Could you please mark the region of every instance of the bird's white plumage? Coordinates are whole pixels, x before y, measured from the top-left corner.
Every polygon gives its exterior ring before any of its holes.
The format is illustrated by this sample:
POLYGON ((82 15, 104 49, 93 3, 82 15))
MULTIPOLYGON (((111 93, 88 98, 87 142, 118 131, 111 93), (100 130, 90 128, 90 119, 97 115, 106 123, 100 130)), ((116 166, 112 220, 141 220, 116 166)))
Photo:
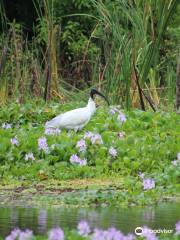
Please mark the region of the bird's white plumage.
POLYGON ((82 129, 89 121, 91 117, 94 113, 96 110, 96 106, 94 100, 91 98, 90 97, 87 106, 83 108, 80 108, 69 111, 59 115, 46 123, 45 127, 48 128, 62 128, 78 130, 82 129))

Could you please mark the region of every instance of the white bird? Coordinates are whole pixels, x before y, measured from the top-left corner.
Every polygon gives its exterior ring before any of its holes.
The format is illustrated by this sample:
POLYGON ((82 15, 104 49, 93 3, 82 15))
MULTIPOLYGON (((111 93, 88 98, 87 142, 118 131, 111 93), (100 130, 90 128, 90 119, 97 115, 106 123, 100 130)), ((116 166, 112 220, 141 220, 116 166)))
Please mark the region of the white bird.
POLYGON ((59 128, 60 129, 64 128, 67 129, 74 129, 75 131, 80 130, 87 124, 96 110, 96 104, 94 100, 94 95, 98 95, 104 98, 108 104, 109 106, 109 103, 107 99, 103 94, 99 92, 95 89, 92 89, 90 93, 90 98, 89 98, 87 106, 82 108, 75 109, 61 114, 57 116, 51 120, 47 122, 46 121, 45 128, 55 129, 59 128))

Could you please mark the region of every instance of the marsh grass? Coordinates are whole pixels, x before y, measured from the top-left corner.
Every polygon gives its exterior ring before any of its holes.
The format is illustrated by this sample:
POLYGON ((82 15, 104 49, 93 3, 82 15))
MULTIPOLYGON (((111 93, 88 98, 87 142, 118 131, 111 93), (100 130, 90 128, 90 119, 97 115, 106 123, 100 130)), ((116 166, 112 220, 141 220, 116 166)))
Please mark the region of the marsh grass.
POLYGON ((82 90, 78 90, 76 86, 67 79, 62 79, 61 52, 61 46, 60 44, 62 35, 61 24, 62 17, 72 18, 73 15, 56 17, 55 12, 54 1, 44 0, 40 2, 39 0, 33 0, 38 17, 36 26, 34 29, 34 36, 30 42, 23 33, 22 26, 14 21, 10 23, 7 18, 2 3, 0 9, 1 23, 3 31, 1 35, 0 44, 1 53, 0 60, 0 102, 4 103, 12 99, 22 102, 29 97, 42 97, 47 101, 54 97, 62 102, 75 99, 86 99, 90 86, 94 86, 101 90, 106 92, 109 97, 112 104, 120 104, 128 109, 131 107, 140 107, 144 109, 149 109, 150 105, 147 99, 150 99, 156 109, 163 101, 172 103, 175 95, 175 72, 174 67, 167 64, 162 60, 160 51, 163 46, 163 37, 169 24, 178 3, 178 0, 166 1, 114 1, 113 5, 107 2, 91 0, 90 2, 95 10, 96 15, 84 13, 78 14, 74 14, 74 17, 80 16, 86 18, 92 18, 95 24, 86 46, 81 61, 71 64, 77 67, 77 73, 87 65, 91 68, 91 83, 82 90), (99 50, 96 55, 87 56, 87 53, 90 48, 92 42, 98 46, 99 50), (140 88, 138 89, 138 80, 140 88))
MULTIPOLYGON (((106 81, 105 88, 107 92, 110 92, 112 102, 124 102, 126 107, 135 106, 139 105, 139 94, 136 93, 137 87, 136 77, 134 75, 133 63, 135 64, 140 84, 142 88, 146 87, 147 89, 152 88, 148 92, 148 94, 153 100, 156 105, 159 105, 160 96, 157 88, 161 88, 160 80, 160 74, 162 70, 160 51, 159 51, 162 44, 162 39, 168 24, 179 1, 153 1, 149 2, 145 1, 136 1, 133 3, 129 1, 125 1, 115 2, 114 7, 110 8, 106 2, 91 0, 99 13, 99 23, 103 29, 104 35, 103 39, 105 55, 105 60, 108 65, 105 72, 105 76, 106 81)), ((166 72, 167 74, 163 84, 168 87, 168 98, 172 99, 172 96, 175 91, 175 84, 174 77, 172 73, 172 68, 170 72, 168 66, 166 72)))

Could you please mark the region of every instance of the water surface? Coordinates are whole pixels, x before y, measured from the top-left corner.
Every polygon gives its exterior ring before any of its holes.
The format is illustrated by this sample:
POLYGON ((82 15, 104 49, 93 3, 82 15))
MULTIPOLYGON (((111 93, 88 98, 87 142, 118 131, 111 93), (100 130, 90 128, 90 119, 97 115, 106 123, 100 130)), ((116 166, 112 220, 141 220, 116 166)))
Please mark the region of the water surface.
POLYGON ((180 218, 180 204, 176 203, 161 203, 160 205, 153 207, 148 207, 142 208, 138 207, 122 208, 112 208, 108 207, 102 208, 70 208, 56 207, 48 208, 14 207, 0 207, 0 236, 4 237, 8 235, 13 228, 18 227, 22 229, 32 229, 35 234, 44 235, 48 232, 48 230, 56 226, 59 226, 63 228, 76 228, 79 221, 83 219, 87 220, 90 223, 91 227, 107 228, 113 226, 125 233, 134 232, 135 227, 145 225, 153 229, 174 229, 175 224, 180 218))

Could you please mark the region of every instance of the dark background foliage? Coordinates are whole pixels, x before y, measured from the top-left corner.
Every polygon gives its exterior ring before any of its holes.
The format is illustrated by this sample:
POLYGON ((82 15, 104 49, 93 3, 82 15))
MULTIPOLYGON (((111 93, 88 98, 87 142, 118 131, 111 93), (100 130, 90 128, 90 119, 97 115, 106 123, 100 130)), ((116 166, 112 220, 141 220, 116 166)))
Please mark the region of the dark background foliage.
MULTIPOLYGON (((21 56, 16 59, 16 64, 22 65, 22 55, 26 53, 28 60, 33 58, 34 63, 29 61, 27 68, 32 70, 26 74, 28 77, 24 85, 24 90, 27 85, 32 86, 34 81, 41 86, 47 87, 48 78, 47 75, 50 74, 52 81, 52 89, 58 90, 59 83, 63 89, 86 89, 93 85, 103 88, 111 96, 122 96, 112 98, 112 102, 125 102, 128 107, 130 97, 135 107, 136 105, 135 101, 132 97, 130 91, 136 88, 132 66, 132 61, 136 62, 137 70, 142 87, 169 89, 168 96, 172 96, 175 92, 176 65, 179 47, 180 31, 180 17, 178 13, 180 9, 178 1, 173 0, 174 7, 167 19, 167 26, 163 29, 161 35, 161 22, 165 21, 169 3, 161 0, 148 2, 144 0, 129 1, 109 0, 102 1, 88 0, 29 0, 25 1, 21 0, 2 0, 1 5, 1 48, 3 48, 5 40, 3 35, 7 36, 8 29, 12 29, 14 34, 12 41, 9 45, 12 51, 12 56, 17 56, 17 52, 13 53, 12 45, 16 42, 15 39, 21 42, 22 48, 19 48, 19 43, 13 48, 22 50, 21 56), (151 44, 154 44, 155 54, 153 54, 152 59, 148 60, 148 49, 151 44), (33 70, 33 65, 38 65, 34 62, 38 62, 40 69, 33 70), (17 59, 21 60, 17 64, 17 59), (144 38, 140 36, 144 34, 144 38), (34 80, 36 77, 38 81, 34 80)), ((15 78, 18 80, 22 75, 22 68, 15 77, 5 77, 6 79, 15 78)), ((152 98, 155 93, 149 93, 152 98)), ((164 90, 160 91, 157 95, 161 94, 164 90)), ((160 102, 154 99, 157 104, 160 102)))

